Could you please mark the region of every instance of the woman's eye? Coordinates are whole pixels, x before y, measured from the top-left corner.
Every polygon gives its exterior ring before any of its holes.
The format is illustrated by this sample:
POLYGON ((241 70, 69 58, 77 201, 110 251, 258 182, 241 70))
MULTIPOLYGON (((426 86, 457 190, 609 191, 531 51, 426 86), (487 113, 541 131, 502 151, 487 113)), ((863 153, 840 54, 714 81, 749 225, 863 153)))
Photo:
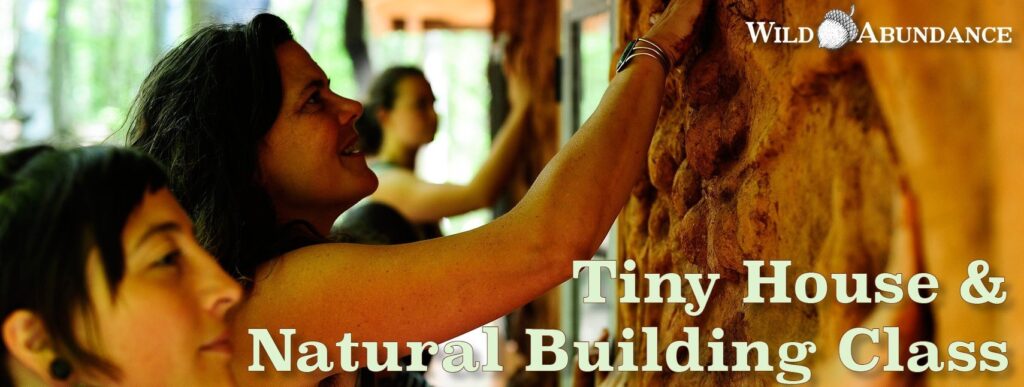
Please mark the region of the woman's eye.
POLYGON ((321 97, 320 97, 319 93, 314 93, 307 99, 306 104, 309 105, 316 105, 321 103, 322 101, 321 97))
POLYGON ((151 265, 154 267, 172 267, 177 265, 180 259, 181 254, 180 251, 175 250, 165 255, 151 265))

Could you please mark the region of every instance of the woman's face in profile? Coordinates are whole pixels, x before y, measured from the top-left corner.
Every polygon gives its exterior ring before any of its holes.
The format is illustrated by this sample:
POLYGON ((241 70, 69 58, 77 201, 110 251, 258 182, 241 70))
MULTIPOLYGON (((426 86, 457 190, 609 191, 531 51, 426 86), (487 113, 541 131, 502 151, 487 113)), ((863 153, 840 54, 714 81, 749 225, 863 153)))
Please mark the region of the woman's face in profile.
POLYGON ((335 216, 374 191, 377 185, 377 178, 369 169, 362 153, 357 151, 358 135, 355 129, 355 121, 362 113, 361 103, 337 95, 329 89, 329 81, 323 71, 299 44, 290 41, 277 46, 276 55, 281 74, 283 98, 277 118, 264 140, 259 156, 262 183, 280 216, 304 219, 308 214, 325 212, 335 216))
MULTIPOLYGON (((112 295, 107 284, 98 251, 94 249, 87 261, 87 284, 92 302, 91 315, 76 327, 80 342, 87 348, 120 369, 120 376, 114 384, 130 386, 151 385, 210 385, 225 386, 234 384, 228 365, 233 351, 226 314, 241 298, 241 288, 195 240, 190 220, 167 188, 144 195, 144 199, 128 218, 122 233, 123 249, 125 253, 124 276, 112 295)), ((76 381, 84 377, 75 370, 71 380, 76 381)))
POLYGON ((381 112, 379 119, 386 136, 394 136, 405 146, 415 148, 429 143, 433 140, 437 130, 438 118, 434 108, 435 98, 430 85, 425 78, 415 76, 403 78, 396 86, 396 97, 392 109, 381 112))

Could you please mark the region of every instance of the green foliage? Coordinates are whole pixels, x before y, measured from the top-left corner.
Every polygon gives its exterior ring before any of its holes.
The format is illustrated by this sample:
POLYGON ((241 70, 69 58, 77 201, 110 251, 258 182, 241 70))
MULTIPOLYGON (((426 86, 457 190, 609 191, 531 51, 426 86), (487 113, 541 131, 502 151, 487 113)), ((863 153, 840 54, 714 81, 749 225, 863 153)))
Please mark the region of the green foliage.
POLYGON ((12 66, 12 60, 11 56, 13 52, 15 37, 14 31, 13 0, 0 0, 0 122, 6 121, 12 119, 14 114, 14 107, 10 87, 12 81, 11 76, 13 71, 12 66))
MULTIPOLYGON (((131 103, 142 81, 155 61, 152 55, 155 40, 153 28, 153 6, 152 2, 106 0, 93 2, 69 1, 68 18, 69 63, 64 64, 68 83, 64 86, 67 113, 72 119, 74 131, 80 141, 87 142, 102 141, 123 123, 131 103)), ((121 143, 118 138, 111 138, 110 143, 121 143)))
MULTIPOLYGON (((158 24, 155 2, 147 0, 98 0, 92 1, 66 0, 68 61, 58 64, 64 69, 63 90, 63 112, 70 120, 75 141, 85 143, 106 142, 116 144, 123 143, 122 125, 142 81, 154 64, 158 51, 158 31, 159 25, 167 25, 165 31, 177 31, 180 35, 172 39, 179 43, 191 29, 190 7, 195 1, 174 1, 180 12, 162 12, 163 22, 158 24)), ((298 1, 274 1, 269 11, 280 14, 292 27, 300 40, 322 66, 332 80, 332 89, 346 96, 355 96, 358 89, 353 74, 352 64, 342 44, 345 1, 318 1, 317 12, 310 14, 309 10, 313 0, 298 1)), ((42 28, 51 35, 55 29, 57 0, 0 0, 0 81, 0 122, 14 119, 16 111, 10 87, 13 73, 12 58, 17 35, 13 1, 44 1, 48 3, 49 15, 42 28)), ((33 85, 37 87, 50 87, 46 85, 33 85)))
POLYGON ((353 64, 343 44, 344 33, 343 22, 347 1, 327 0, 304 1, 275 1, 271 3, 270 12, 279 16, 287 22, 292 29, 297 41, 308 50, 313 58, 323 69, 331 81, 331 89, 338 94, 358 100, 358 85, 355 79, 353 64), (309 12, 314 2, 317 2, 315 12, 309 12))

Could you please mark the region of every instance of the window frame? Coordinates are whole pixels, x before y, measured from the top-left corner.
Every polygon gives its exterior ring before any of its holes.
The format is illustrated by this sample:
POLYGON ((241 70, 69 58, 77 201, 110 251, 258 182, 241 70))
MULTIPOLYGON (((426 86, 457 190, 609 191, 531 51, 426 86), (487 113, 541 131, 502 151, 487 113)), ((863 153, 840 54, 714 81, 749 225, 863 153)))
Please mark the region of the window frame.
MULTIPOLYGON (((618 36, 617 21, 619 0, 563 0, 563 17, 561 21, 561 46, 562 56, 560 77, 563 107, 561 111, 561 141, 563 145, 578 129, 582 122, 580 115, 582 92, 582 84, 580 56, 582 25, 587 18, 605 13, 609 13, 609 47, 616 48, 615 37, 618 36)), ((580 327, 579 318, 583 295, 580 291, 577 280, 570 280, 560 286, 560 330, 565 334, 566 340, 564 347, 568 354, 573 354, 572 343, 578 340, 580 327)), ((607 237, 609 241, 608 249, 602 249, 593 258, 616 261, 618 253, 618 220, 612 226, 607 237)), ((607 327, 612 339, 616 335, 617 297, 611 297, 608 301, 611 312, 607 327)), ((560 386, 572 386, 575 364, 570 364, 560 373, 560 386)), ((611 62, 615 58, 607 58, 611 62)), ((617 294, 617 289, 612 293, 617 294)))

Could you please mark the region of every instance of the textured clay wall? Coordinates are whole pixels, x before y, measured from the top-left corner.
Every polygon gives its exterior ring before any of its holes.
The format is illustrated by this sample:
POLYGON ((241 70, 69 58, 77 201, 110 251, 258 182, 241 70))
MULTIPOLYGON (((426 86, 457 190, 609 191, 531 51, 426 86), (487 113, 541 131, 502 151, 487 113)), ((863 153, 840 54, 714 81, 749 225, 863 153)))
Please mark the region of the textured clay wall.
MULTIPOLYGON (((675 304, 619 305, 619 327, 660 326, 662 344, 684 339, 683 326, 701 326, 701 343, 711 342, 710 329, 719 326, 726 331, 724 342, 762 340, 774 349, 783 342, 813 340, 820 346, 809 362, 819 385, 849 384, 832 360, 840 334, 855 326, 879 326, 900 320, 910 334, 935 341, 941 349, 953 340, 1009 340, 1012 348, 1023 331, 1012 324, 1022 316, 1017 306, 982 308, 965 305, 956 294, 969 261, 983 257, 1011 282, 1021 277, 1019 228, 1024 212, 1019 201, 1024 173, 1020 119, 1023 56, 1019 47, 893 46, 852 46, 835 52, 808 45, 753 45, 744 21, 771 20, 785 25, 817 27, 827 9, 850 9, 849 2, 785 2, 762 0, 714 0, 697 44, 682 67, 667 80, 662 116, 649 153, 647 180, 639 182, 620 220, 620 271, 625 258, 636 259, 638 273, 722 273, 706 312, 694 319, 675 304), (746 291, 742 259, 792 259, 791 279, 801 272, 844 273, 926 270, 937 275, 943 287, 936 305, 922 309, 911 306, 887 310, 825 302, 815 305, 748 305, 740 302, 746 291)), ((871 21, 875 25, 1024 25, 1024 6, 1007 1, 975 2, 879 1, 857 1, 856 22, 871 21)), ((676 373, 611 374, 608 385, 774 385, 774 373, 676 373)), ((620 44, 646 32, 649 15, 663 7, 662 0, 620 0, 620 44)), ((967 373, 927 375, 929 385, 1020 383, 1019 372, 994 379, 967 373)), ((908 374, 873 380, 890 386, 911 383, 908 374)), ((645 349, 637 342, 636 361, 642 365, 645 349)), ((702 364, 709 364, 710 351, 702 351, 702 364)), ((1020 358, 1011 351, 1011 364, 1020 358)))

